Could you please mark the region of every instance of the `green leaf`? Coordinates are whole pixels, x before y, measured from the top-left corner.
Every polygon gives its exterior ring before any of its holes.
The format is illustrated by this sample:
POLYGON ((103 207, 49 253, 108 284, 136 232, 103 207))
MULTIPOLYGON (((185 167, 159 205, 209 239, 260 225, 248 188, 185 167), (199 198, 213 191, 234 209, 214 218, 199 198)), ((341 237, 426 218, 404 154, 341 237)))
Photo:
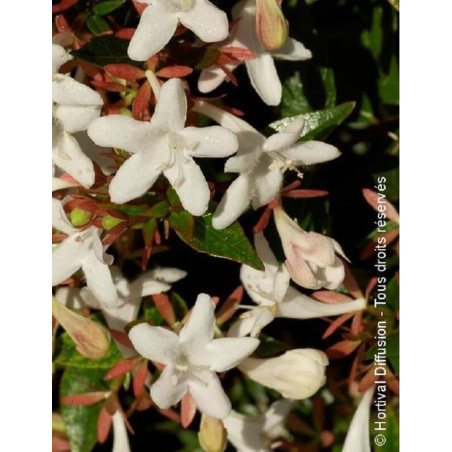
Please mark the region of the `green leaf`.
POLYGON ((400 11, 400 7, 399 0, 388 0, 391 5, 396 11, 400 11))
POLYGON ((127 51, 129 44, 128 40, 118 38, 112 35, 104 35, 95 37, 90 40, 78 50, 74 50, 70 53, 78 58, 89 62, 99 67, 102 67, 107 64, 122 63, 130 64, 135 66, 142 67, 142 64, 132 60, 127 56, 127 51))
POLYGON ((102 17, 95 14, 89 15, 86 21, 86 24, 88 28, 93 34, 98 35, 104 32, 111 30, 110 27, 106 21, 102 17))
POLYGON ((76 350, 74 343, 67 333, 63 333, 57 340, 56 353, 54 363, 68 367, 73 367, 87 369, 109 369, 118 361, 124 357, 121 354, 118 350, 114 341, 112 340, 109 348, 106 354, 101 359, 90 359, 83 356, 76 350))
POLYGON ((285 343, 268 336, 261 334, 259 337, 260 343, 253 356, 257 358, 265 359, 275 357, 285 352, 288 348, 285 343))
POLYGON ((105 1, 100 3, 95 4, 93 8, 94 12, 99 15, 105 15, 110 13, 116 9, 123 4, 127 0, 113 0, 109 1, 105 1))
POLYGON ((386 188, 385 193, 388 199, 392 201, 395 201, 399 199, 399 181, 400 177, 399 173, 399 167, 387 171, 374 174, 373 177, 375 184, 377 184, 378 179, 385 176, 386 182, 386 188))
POLYGON ((383 103, 391 105, 399 105, 399 69, 397 60, 394 55, 391 60, 389 71, 388 75, 381 75, 378 81, 378 88, 381 99, 383 103))
POLYGON ((161 218, 166 217, 169 211, 169 203, 166 201, 161 201, 150 208, 150 209, 143 213, 143 215, 150 216, 158 218, 161 218))
POLYGON ((268 126, 275 130, 279 131, 298 118, 302 118, 304 121, 304 126, 300 137, 304 141, 316 139, 323 140, 331 133, 333 129, 343 122, 351 113, 355 106, 355 102, 347 102, 334 107, 314 112, 301 114, 296 116, 289 117, 273 122, 268 126))
POLYGON ((184 210, 179 211, 171 213, 168 219, 169 224, 171 228, 175 230, 178 234, 182 234, 187 240, 191 240, 193 237, 195 225, 195 221, 193 216, 188 212, 184 210))
POLYGON ((144 312, 144 319, 147 320, 151 320, 153 324, 159 326, 165 323, 164 319, 163 318, 159 312, 156 307, 149 307, 151 308, 146 308, 144 312))
POLYGON ((174 310, 175 314, 177 320, 182 320, 188 311, 188 309, 187 305, 185 301, 177 292, 173 291, 172 290, 171 297, 171 304, 174 310))
POLYGON ((191 239, 180 232, 176 230, 179 237, 192 248, 200 252, 208 254, 212 256, 221 257, 242 263, 258 270, 264 270, 264 265, 257 255, 239 223, 235 222, 227 228, 220 230, 216 230, 212 225, 212 214, 209 212, 199 217, 194 217, 195 223, 194 233, 191 239))
POLYGON ((155 233, 157 229, 157 222, 155 218, 152 218, 144 224, 142 231, 143 235, 143 239, 146 247, 150 246, 153 240, 155 233))
POLYGON ((389 283, 387 286, 386 291, 386 296, 387 304, 396 312, 399 308, 399 285, 397 282, 396 278, 393 278, 389 283))
MULTIPOLYGON (((61 405, 61 410, 64 421, 71 446, 71 452, 90 452, 97 442, 97 420, 102 406, 102 402, 86 406, 61 405)), ((103 380, 105 373, 105 369, 84 369, 68 367, 63 374, 60 386, 60 397, 89 392, 108 390, 108 387, 103 380)))
MULTIPOLYGON (((399 331, 392 331, 392 332, 385 337, 386 344, 380 344, 376 343, 366 352, 365 357, 366 360, 373 360, 375 355, 380 351, 380 356, 382 348, 386 354, 386 358, 389 362, 397 375, 399 372, 399 331)), ((385 339, 382 335, 381 340, 385 339)))

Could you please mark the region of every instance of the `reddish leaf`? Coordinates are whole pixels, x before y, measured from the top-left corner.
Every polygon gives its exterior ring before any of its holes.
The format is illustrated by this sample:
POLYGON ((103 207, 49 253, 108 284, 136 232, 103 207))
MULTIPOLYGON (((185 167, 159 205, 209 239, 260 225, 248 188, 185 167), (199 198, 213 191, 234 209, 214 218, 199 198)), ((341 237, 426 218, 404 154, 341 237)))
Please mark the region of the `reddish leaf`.
POLYGON ((165 321, 171 326, 176 322, 176 318, 174 310, 168 297, 166 294, 156 294, 151 296, 157 309, 165 321))
POLYGON ((358 336, 363 330, 362 320, 363 312, 364 311, 361 311, 356 314, 355 315, 352 321, 351 326, 351 332, 354 336, 358 336))
POLYGON ((128 336, 125 332, 117 331, 119 330, 115 330, 111 329, 110 332, 113 338, 117 341, 122 345, 127 347, 133 350, 134 349, 133 345, 128 336))
POLYGON ((329 347, 326 351, 327 356, 332 359, 338 359, 349 355, 360 345, 360 341, 343 340, 338 342, 335 344, 329 347))
POLYGON ((388 385, 388 386, 395 394, 399 395, 399 386, 400 384, 398 379, 386 365, 386 370, 387 372, 386 377, 386 381, 388 385))
POLYGON ((62 32, 70 31, 71 29, 68 23, 63 15, 57 15, 55 18, 55 24, 57 29, 59 33, 64 33, 62 32))
POLYGON ((197 409, 196 405, 192 397, 188 391, 181 401, 181 424, 183 428, 188 428, 195 416, 197 409))
POLYGON ((263 231, 268 225, 271 218, 272 213, 271 209, 267 207, 262 214, 258 221, 253 228, 253 234, 255 235, 263 231))
POLYGON ((61 403, 68 405, 83 406, 92 405, 101 401, 105 400, 107 393, 104 391, 100 392, 94 392, 75 394, 65 396, 61 398, 61 403))
POLYGON ((104 89, 111 92, 124 92, 129 90, 129 88, 128 87, 121 84, 112 82, 96 80, 89 82, 94 86, 100 89, 104 89))
POLYGON ((368 243, 364 249, 361 253, 359 259, 364 260, 373 255, 376 251, 375 247, 378 243, 379 237, 384 237, 386 241, 385 243, 388 247, 399 235, 399 230, 398 228, 386 232, 381 234, 368 243))
POLYGON ((71 176, 68 173, 64 173, 59 176, 60 179, 69 183, 73 183, 79 185, 79 182, 76 180, 71 176))
POLYGON ((358 390, 360 393, 364 392, 372 386, 375 380, 375 376, 374 369, 375 368, 371 367, 370 368, 366 373, 359 383, 358 390))
POLYGON ((256 57, 255 53, 245 48, 235 47, 224 47, 220 49, 222 53, 228 54, 232 57, 237 60, 242 61, 253 59, 256 57))
POLYGON ((139 397, 143 391, 144 389, 146 378, 148 374, 148 370, 147 361, 143 361, 137 372, 135 374, 133 378, 133 392, 135 396, 135 397, 139 397))
POLYGON ((119 377, 131 371, 143 358, 137 357, 132 358, 127 358, 120 361, 115 364, 107 373, 104 377, 104 380, 107 380, 119 377))
POLYGON ((226 64, 229 62, 225 61, 220 61, 224 55, 221 55, 219 59, 216 64, 226 75, 229 80, 234 86, 238 86, 238 83, 236 78, 232 72, 227 68, 226 64))
POLYGON ((362 292, 347 263, 343 262, 345 271, 344 285, 348 290, 351 295, 356 299, 363 298, 363 296, 362 292))
POLYGON ((285 192, 284 195, 285 197, 296 198, 312 198, 321 197, 325 196, 329 194, 329 192, 324 190, 316 190, 300 189, 298 190, 293 190, 285 192))
POLYGON ((67 452, 71 450, 71 448, 70 443, 66 440, 62 438, 60 438, 56 436, 52 436, 52 452, 67 452))
POLYGON ((52 14, 54 14, 59 13, 68 9, 74 5, 79 1, 77 0, 62 0, 56 5, 52 5, 52 14))
POLYGON ((164 78, 179 78, 184 77, 192 73, 193 69, 187 66, 173 65, 175 66, 168 66, 164 68, 163 68, 156 73, 157 76, 164 78))
POLYGON ((244 291, 243 286, 238 286, 229 296, 222 305, 217 314, 216 319, 218 325, 222 324, 231 318, 234 314, 243 297, 244 291))
POLYGON ((97 434, 98 440, 102 445, 108 437, 112 424, 112 418, 111 414, 107 410, 105 406, 101 410, 97 422, 97 434))
POLYGON ((148 5, 149 4, 144 3, 134 0, 132 0, 132 2, 135 8, 139 15, 141 15, 148 5))
POLYGON ((122 233, 123 233, 127 230, 128 222, 124 221, 110 229, 107 234, 102 241, 103 245, 106 246, 110 245, 116 241, 122 233))
POLYGON ((355 315, 352 313, 346 313, 335 319, 330 325, 325 332, 322 337, 322 339, 325 339, 335 332, 336 330, 351 318, 355 315))
POLYGON ((118 38, 122 39, 131 40, 136 30, 135 28, 123 28, 115 33, 115 36, 118 38))
POLYGON ((331 304, 348 302, 353 300, 352 298, 344 294, 337 292, 326 290, 317 291, 312 293, 312 297, 315 299, 325 303, 331 304))
POLYGON ((159 409, 158 411, 163 415, 169 419, 174 421, 178 423, 180 423, 180 417, 178 413, 171 409, 159 409))
POLYGON ((380 212, 380 211, 385 213, 387 218, 399 224, 400 220, 399 214, 393 205, 383 196, 379 195, 379 193, 365 187, 362 191, 364 197, 367 202, 375 211, 380 212), (379 210, 384 208, 381 206, 384 206, 385 210, 379 210))
POLYGON ((104 70, 111 75, 123 79, 133 81, 138 80, 145 77, 145 74, 144 70, 128 64, 109 64, 104 66, 104 70))
POLYGON ((159 59, 158 54, 152 56, 147 60, 146 65, 151 71, 155 72, 156 67, 159 61, 159 59))
POLYGON ((149 409, 153 404, 148 391, 142 393, 140 397, 136 400, 136 410, 139 411, 143 411, 149 409))
POLYGON ((132 111, 134 119, 140 120, 149 119, 150 117, 148 107, 149 109, 149 105, 151 98, 151 89, 149 83, 145 82, 139 89, 133 101, 132 106, 132 111))

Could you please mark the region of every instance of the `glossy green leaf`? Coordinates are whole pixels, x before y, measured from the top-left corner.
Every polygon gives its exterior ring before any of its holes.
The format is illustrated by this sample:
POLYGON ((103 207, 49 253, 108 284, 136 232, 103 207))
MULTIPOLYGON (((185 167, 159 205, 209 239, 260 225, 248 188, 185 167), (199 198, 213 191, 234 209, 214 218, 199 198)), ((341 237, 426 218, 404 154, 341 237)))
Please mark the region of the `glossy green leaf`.
POLYGON ((212 225, 212 214, 209 212, 199 217, 194 217, 195 223, 194 233, 191 239, 180 232, 176 230, 177 233, 182 240, 195 250, 217 257, 221 257, 242 263, 259 270, 264 270, 263 264, 257 255, 239 223, 237 222, 222 230, 216 230, 212 225))
POLYGON ((156 307, 149 307, 151 308, 146 308, 144 312, 144 319, 148 321, 151 321, 153 325, 159 326, 166 323, 156 307))
POLYGON ((111 341, 110 347, 105 355, 99 359, 90 359, 83 356, 76 350, 74 343, 67 333, 63 333, 57 340, 56 351, 56 355, 54 359, 54 363, 68 367, 74 367, 88 369, 109 369, 118 361, 123 358, 121 354, 118 350, 114 341, 111 341))
POLYGON ((332 131, 336 127, 344 121, 351 113, 355 106, 355 102, 346 102, 335 107, 309 113, 306 113, 281 119, 270 124, 269 127, 277 131, 281 130, 297 118, 302 118, 304 121, 304 126, 300 137, 304 141, 316 139, 325 139, 332 131))
MULTIPOLYGON (((82 406, 77 406, 61 404, 61 411, 65 424, 71 447, 71 452, 90 452, 97 442, 97 420, 103 404, 100 402, 92 405, 82 406)), ((60 397, 77 394, 91 392, 108 390, 108 387, 103 380, 105 373, 105 369, 85 369, 69 367, 64 371, 61 381, 60 388, 60 397)))
POLYGON ((86 25, 91 32, 96 35, 98 35, 105 32, 110 30, 110 27, 106 21, 100 16, 96 14, 89 15, 86 21, 86 25))
POLYGON ((284 342, 280 341, 268 336, 261 334, 259 337, 260 343, 253 355, 253 357, 264 359, 275 357, 280 355, 289 349, 284 342))
POLYGON ((79 49, 70 52, 76 57, 89 62, 99 67, 102 67, 107 64, 121 63, 125 63, 140 67, 143 65, 128 58, 127 52, 129 41, 127 40, 118 38, 112 35, 104 35, 95 37, 90 40, 79 49))
POLYGON ((99 15, 105 15, 110 13, 116 9, 120 6, 125 3, 126 0, 112 0, 110 1, 106 1, 99 3, 95 4, 93 8, 94 12, 99 15))
POLYGON ((160 218, 166 217, 169 211, 169 205, 167 201, 161 201, 145 212, 144 211, 144 215, 153 217, 160 218))
POLYGON ((393 278, 389 283, 387 286, 386 292, 386 296, 387 304, 396 312, 399 308, 399 285, 397 282, 396 278, 393 278))
POLYGON ((145 244, 145 246, 150 246, 153 241, 154 236, 157 229, 157 222, 155 218, 152 218, 144 224, 142 231, 143 235, 143 239, 145 244))
POLYGON ((179 211, 171 213, 168 219, 169 225, 173 229, 179 234, 183 235, 187 240, 191 240, 193 236, 195 227, 195 221, 193 216, 188 212, 184 210, 179 211))

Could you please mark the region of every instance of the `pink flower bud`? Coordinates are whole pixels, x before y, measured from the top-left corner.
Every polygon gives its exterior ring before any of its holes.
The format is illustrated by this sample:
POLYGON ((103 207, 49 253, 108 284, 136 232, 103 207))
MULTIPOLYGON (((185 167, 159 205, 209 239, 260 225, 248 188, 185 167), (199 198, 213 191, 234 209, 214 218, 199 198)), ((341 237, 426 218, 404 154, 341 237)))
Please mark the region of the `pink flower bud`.
POLYGON ((287 259, 285 264, 292 280, 301 286, 310 289, 318 289, 323 287, 329 289, 335 289, 341 284, 345 276, 344 266, 342 262, 336 255, 336 253, 345 259, 347 259, 340 245, 334 240, 329 237, 313 232, 307 232, 300 228, 297 223, 290 218, 284 211, 281 206, 277 206, 273 211, 277 229, 281 239, 285 255, 287 259))
POLYGON ((110 345, 111 338, 108 330, 99 323, 93 321, 88 318, 75 313, 66 307, 52 296, 52 314, 62 326, 75 343, 77 351, 84 356, 91 359, 98 359, 105 355, 110 345))
POLYGON ((261 44, 269 51, 278 49, 283 46, 287 39, 288 35, 288 24, 281 9, 280 2, 277 0, 256 0, 256 33, 261 44))

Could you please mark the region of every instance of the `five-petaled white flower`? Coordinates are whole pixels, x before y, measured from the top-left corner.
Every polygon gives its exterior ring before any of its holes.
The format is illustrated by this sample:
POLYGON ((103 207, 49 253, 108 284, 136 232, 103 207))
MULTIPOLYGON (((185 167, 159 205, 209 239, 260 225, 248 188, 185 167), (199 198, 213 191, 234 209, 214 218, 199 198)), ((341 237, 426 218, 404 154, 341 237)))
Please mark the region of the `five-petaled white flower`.
MULTIPOLYGON (((292 61, 306 60, 312 57, 311 52, 304 47, 301 43, 289 37, 283 47, 269 52, 261 44, 256 33, 255 17, 256 13, 256 7, 255 0, 246 0, 235 5, 232 11, 233 18, 238 20, 229 39, 222 45, 230 47, 236 47, 248 49, 256 55, 253 59, 246 60, 245 64, 252 86, 267 105, 276 106, 281 102, 282 88, 273 59, 274 57, 292 61)), ((200 92, 207 93, 218 87, 227 77, 226 73, 220 68, 215 65, 202 71, 198 84, 200 92)), ((234 70, 241 62, 233 62, 224 64, 229 71, 234 70)))
POLYGON ((223 420, 224 427, 226 428, 228 435, 228 440, 237 450, 237 452, 272 452, 271 441, 285 434, 284 423, 285 419, 295 403, 292 400, 282 399, 273 403, 266 412, 257 417, 245 416, 233 410, 228 417, 223 420))
POLYGON ((189 127, 184 128, 187 109, 187 101, 180 79, 171 79, 162 86, 155 111, 150 122, 138 121, 126 116, 112 115, 96 119, 89 127, 88 134, 97 145, 114 147, 126 150, 133 154, 120 168, 111 182, 109 192, 113 202, 124 203, 142 195, 150 188, 162 172, 170 182, 177 193, 185 209, 194 215, 202 215, 207 209, 210 197, 210 193, 205 177, 192 157, 226 157, 236 152, 238 145, 236 136, 230 131, 220 126, 214 126, 201 128, 189 127))
POLYGON ((303 120, 298 118, 287 125, 284 130, 267 138, 244 121, 229 113, 215 106, 199 100, 195 105, 195 110, 208 116, 223 126, 236 133, 239 141, 239 152, 226 161, 225 172, 235 172, 240 174, 229 187, 218 206, 213 216, 213 226, 217 229, 222 229, 228 226, 242 214, 250 204, 256 209, 266 204, 278 196, 283 182, 283 175, 286 169, 294 169, 299 166, 324 162, 337 158, 341 153, 332 145, 317 141, 296 142, 300 135, 304 125, 303 120))
POLYGON ((273 210, 276 226, 279 233, 286 258, 285 264, 292 280, 301 286, 310 289, 318 289, 323 287, 329 289, 335 289, 343 282, 345 275, 345 271, 343 263, 336 254, 340 255, 344 259, 348 260, 340 245, 334 239, 315 232, 307 232, 300 228, 298 224, 287 215, 279 204, 273 210))
POLYGON ((103 103, 101 96, 95 91, 67 75, 57 73, 61 65, 72 58, 63 47, 57 44, 52 44, 52 67, 53 71, 52 92, 53 107, 52 112, 52 157, 54 164, 68 173, 85 187, 89 187, 94 183, 95 175, 93 163, 82 150, 79 143, 73 134, 86 130, 89 125, 95 118, 99 117, 103 103))
POLYGON ((129 337, 137 351, 147 359, 167 365, 158 379, 151 387, 151 396, 156 405, 165 410, 179 401, 189 391, 199 410, 211 417, 219 419, 225 418, 231 412, 231 404, 222 387, 216 372, 222 372, 233 368, 254 351, 259 344, 259 340, 252 338, 222 338, 214 339, 215 318, 214 313, 214 303, 207 294, 199 294, 189 319, 178 335, 169 330, 144 323, 134 326, 129 333, 129 337))
POLYGON ((279 264, 263 234, 259 233, 255 237, 255 247, 258 255, 264 263, 265 271, 256 270, 246 265, 242 265, 240 275, 241 280, 249 296, 258 306, 252 307, 235 322, 228 333, 229 336, 243 336, 250 334, 254 337, 258 335, 262 329, 276 317, 299 319, 306 319, 343 314, 364 309, 367 303, 363 298, 347 302, 330 304, 320 302, 299 292, 290 285, 290 276, 284 264, 279 264))
POLYGON ((82 231, 75 229, 67 218, 61 201, 52 197, 52 223, 54 228, 68 235, 54 250, 52 254, 52 286, 59 284, 68 278, 81 268, 84 273, 88 287, 97 299, 105 306, 116 306, 118 302, 118 296, 109 267, 113 260, 112 256, 106 254, 99 236, 100 230, 93 225, 82 231))
MULTIPOLYGON (((170 290, 171 284, 185 277, 187 272, 176 268, 161 268, 159 267, 141 274, 137 279, 130 283, 122 274, 119 268, 115 266, 110 267, 111 272, 119 298, 118 306, 111 307, 105 306, 96 298, 89 288, 79 289, 75 288, 63 287, 57 290, 55 296, 60 302, 73 309, 79 309, 85 307, 100 309, 103 313, 109 327, 113 330, 124 332, 127 324, 137 319, 142 298, 146 296, 157 294, 170 290)), ((133 350, 117 342, 118 347, 124 356, 128 357, 135 354, 133 350)))
POLYGON ((206 42, 215 42, 223 40, 228 36, 229 26, 226 14, 207 0, 140 0, 140 2, 148 4, 142 15, 137 29, 129 45, 128 54, 131 59, 138 61, 144 61, 161 50, 170 41, 180 21, 186 28, 191 30, 201 39, 206 42))

